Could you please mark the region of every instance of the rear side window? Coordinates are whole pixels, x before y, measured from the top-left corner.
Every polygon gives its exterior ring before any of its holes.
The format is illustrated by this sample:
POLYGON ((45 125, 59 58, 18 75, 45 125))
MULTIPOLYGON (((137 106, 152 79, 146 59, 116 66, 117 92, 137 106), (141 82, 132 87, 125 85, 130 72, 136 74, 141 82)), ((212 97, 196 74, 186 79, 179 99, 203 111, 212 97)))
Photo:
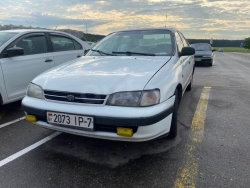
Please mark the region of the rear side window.
POLYGON ((55 52, 64 51, 68 51, 73 50, 75 49, 73 40, 69 38, 61 36, 52 36, 54 35, 50 36, 52 42, 53 48, 55 52))
POLYGON ((77 41, 73 40, 74 46, 76 51, 77 50, 81 50, 82 48, 82 47, 77 41))
POLYGON ((175 36, 178 49, 178 52, 182 52, 181 51, 184 46, 182 40, 177 32, 176 34, 175 32, 175 36))
POLYGON ((17 42, 14 46, 14 47, 18 47, 23 48, 24 52, 24 55, 29 55, 45 53, 47 52, 47 46, 45 36, 32 36, 23 39, 17 42))
POLYGON ((140 30, 124 31, 111 34, 103 39, 103 40, 94 46, 93 51, 87 54, 96 56, 101 54, 94 51, 95 50, 99 50, 110 54, 114 53, 114 54, 123 56, 127 56, 127 51, 134 53, 134 55, 140 55, 149 54, 153 54, 157 56, 168 56, 173 54, 174 45, 172 42, 173 40, 171 31, 166 30, 157 29, 153 30, 140 30))

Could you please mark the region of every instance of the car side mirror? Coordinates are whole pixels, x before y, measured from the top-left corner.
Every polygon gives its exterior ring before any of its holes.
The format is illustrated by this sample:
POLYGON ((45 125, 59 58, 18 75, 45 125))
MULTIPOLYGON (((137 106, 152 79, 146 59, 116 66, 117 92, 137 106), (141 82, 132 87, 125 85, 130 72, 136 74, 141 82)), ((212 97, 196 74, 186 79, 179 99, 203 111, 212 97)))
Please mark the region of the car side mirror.
POLYGON ((185 56, 194 55, 195 53, 195 49, 192 47, 183 47, 181 53, 180 51, 180 56, 185 56))
POLYGON ((84 55, 88 53, 90 50, 91 49, 86 49, 88 50, 84 50, 84 55))
POLYGON ((11 48, 10 48, 5 51, 4 56, 5 57, 11 57, 24 55, 24 51, 23 48, 15 47, 11 48))

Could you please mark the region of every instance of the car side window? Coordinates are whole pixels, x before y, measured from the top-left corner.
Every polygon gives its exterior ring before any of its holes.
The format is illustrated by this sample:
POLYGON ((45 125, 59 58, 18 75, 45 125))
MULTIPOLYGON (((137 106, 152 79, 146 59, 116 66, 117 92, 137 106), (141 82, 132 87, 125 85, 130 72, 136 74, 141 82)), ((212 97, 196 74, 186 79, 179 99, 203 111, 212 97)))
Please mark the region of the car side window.
POLYGON ((73 40, 74 46, 76 51, 77 50, 81 50, 82 49, 82 45, 80 45, 77 41, 73 40))
POLYGON ((182 40, 185 47, 188 47, 189 45, 187 41, 183 35, 182 33, 178 32, 182 40))
POLYGON ((50 36, 52 43, 53 48, 55 52, 64 51, 68 51, 73 50, 75 49, 73 40, 69 38, 62 36, 52 36, 54 35, 50 36))
POLYGON ((17 42, 13 47, 18 47, 23 48, 24 52, 24 55, 32 55, 36 54, 47 53, 47 46, 45 36, 32 36, 23 39, 17 42))
POLYGON ((175 36, 178 50, 178 52, 182 52, 181 51, 184 46, 182 40, 177 32, 176 31, 175 36))

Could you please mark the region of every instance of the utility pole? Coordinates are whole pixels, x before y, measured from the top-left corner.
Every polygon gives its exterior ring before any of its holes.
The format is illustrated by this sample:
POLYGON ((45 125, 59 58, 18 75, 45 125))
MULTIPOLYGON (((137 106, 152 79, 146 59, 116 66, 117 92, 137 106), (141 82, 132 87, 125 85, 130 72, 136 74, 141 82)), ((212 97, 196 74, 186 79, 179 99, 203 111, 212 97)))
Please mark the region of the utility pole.
POLYGON ((33 22, 29 23, 30 22, 26 21, 30 27, 31 30, 31 26, 33 22))
MULTIPOLYGON (((86 35, 88 33, 87 26, 87 24, 91 21, 89 20, 83 19, 85 23, 86 27, 86 35)), ((87 37, 84 38, 87 40, 87 37)))
POLYGON ((166 29, 167 18, 167 14, 166 17, 165 27, 166 29))

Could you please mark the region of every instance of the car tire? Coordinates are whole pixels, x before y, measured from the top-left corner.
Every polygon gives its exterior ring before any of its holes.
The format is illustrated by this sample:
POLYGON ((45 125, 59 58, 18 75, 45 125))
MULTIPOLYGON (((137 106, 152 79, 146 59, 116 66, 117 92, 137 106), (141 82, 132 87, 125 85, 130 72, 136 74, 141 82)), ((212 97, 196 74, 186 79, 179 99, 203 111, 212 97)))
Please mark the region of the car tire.
POLYGON ((192 73, 192 77, 188 86, 187 85, 186 91, 191 91, 192 90, 193 76, 194 73, 192 73))
POLYGON ((177 135, 177 121, 178 105, 178 91, 176 88, 175 93, 175 98, 173 110, 172 117, 171 125, 170 130, 168 136, 168 138, 172 138, 171 139, 176 137, 177 135))
POLYGON ((211 67, 213 65, 213 61, 212 61, 207 65, 211 67))

